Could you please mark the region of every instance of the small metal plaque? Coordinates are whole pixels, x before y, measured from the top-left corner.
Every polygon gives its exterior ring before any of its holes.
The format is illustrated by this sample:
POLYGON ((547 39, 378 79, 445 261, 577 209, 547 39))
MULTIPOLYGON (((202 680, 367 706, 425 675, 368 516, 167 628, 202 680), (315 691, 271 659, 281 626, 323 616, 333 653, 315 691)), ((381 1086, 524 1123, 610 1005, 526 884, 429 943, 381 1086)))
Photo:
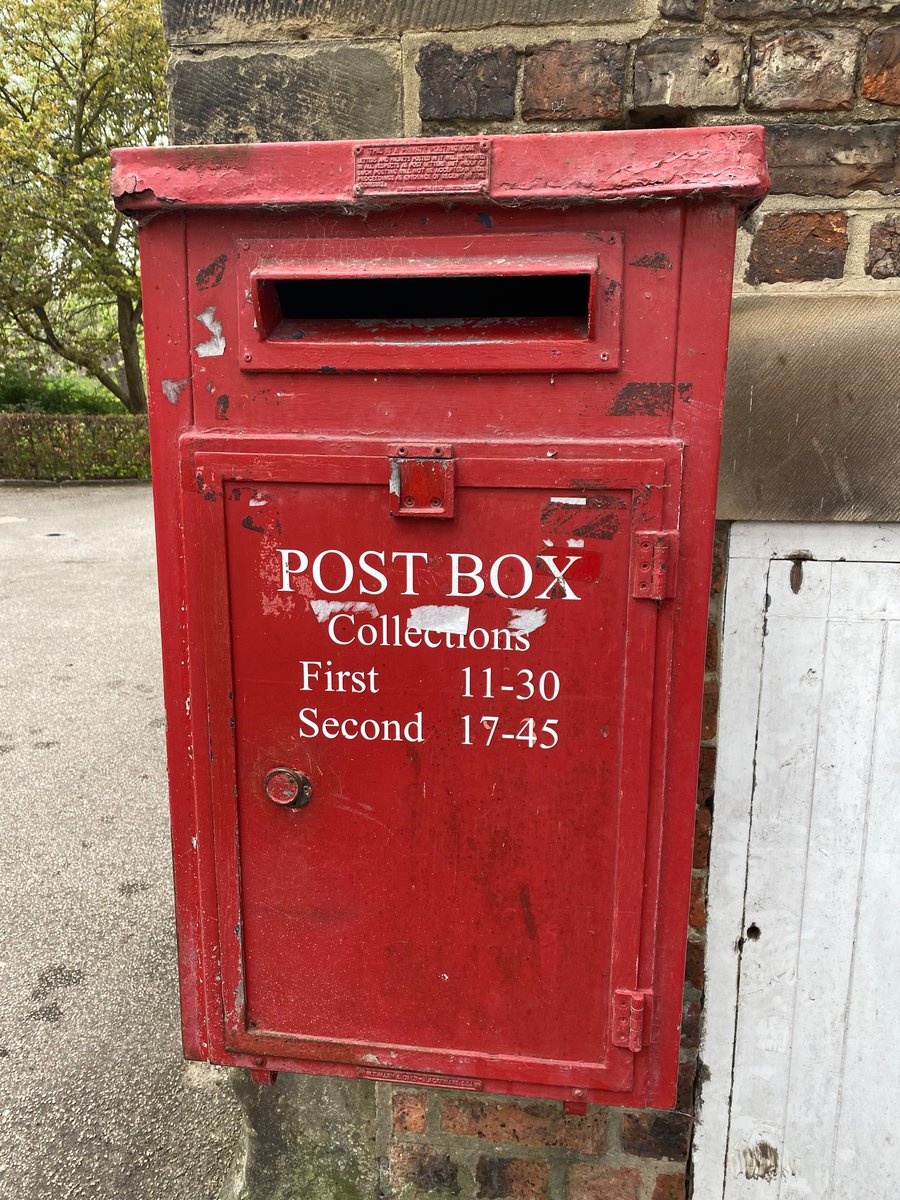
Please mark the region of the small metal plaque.
POLYGON ((388 142, 355 146, 355 195, 388 195, 408 193, 472 193, 487 192, 490 163, 490 143, 482 140, 460 142, 460 140, 410 144, 388 142))
POLYGON ((483 1081, 467 1077, 444 1076, 432 1074, 389 1069, 359 1068, 359 1077, 376 1080, 446 1088, 457 1090, 467 1090, 478 1091, 483 1090, 483 1081))

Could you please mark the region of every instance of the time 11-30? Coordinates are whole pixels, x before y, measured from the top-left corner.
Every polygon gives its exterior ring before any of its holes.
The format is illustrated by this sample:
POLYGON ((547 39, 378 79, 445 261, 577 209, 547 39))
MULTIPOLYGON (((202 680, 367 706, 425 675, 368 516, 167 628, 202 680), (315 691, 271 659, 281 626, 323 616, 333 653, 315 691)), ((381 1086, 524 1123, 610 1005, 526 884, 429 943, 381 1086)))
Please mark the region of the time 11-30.
POLYGON ((510 694, 513 699, 521 701, 530 700, 536 696, 545 701, 551 702, 557 699, 560 691, 560 679, 554 670, 546 670, 537 675, 530 669, 520 669, 515 672, 513 683, 495 683, 494 668, 488 667, 474 672, 474 682, 472 668, 466 666, 462 671, 464 679, 462 697, 469 698, 477 695, 479 698, 492 699, 499 695, 510 694))

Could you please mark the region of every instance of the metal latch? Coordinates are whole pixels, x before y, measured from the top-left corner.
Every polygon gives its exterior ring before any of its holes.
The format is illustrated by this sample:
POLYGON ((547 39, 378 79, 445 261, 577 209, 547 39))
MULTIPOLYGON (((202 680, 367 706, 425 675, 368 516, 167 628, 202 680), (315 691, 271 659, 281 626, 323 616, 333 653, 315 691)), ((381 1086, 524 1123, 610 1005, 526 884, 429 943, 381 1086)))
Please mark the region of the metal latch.
POLYGON ((635 531, 632 549, 632 596, 636 598, 660 600, 673 596, 675 589, 675 565, 677 557, 677 534, 670 531, 643 531, 635 531))
POLYGON ((652 992, 645 990, 637 991, 618 989, 613 996, 612 1044, 629 1050, 634 1053, 640 1052, 644 1044, 644 1030, 645 1016, 649 1011, 652 992))
POLYGON ((390 513, 399 517, 418 517, 449 518, 454 515, 454 494, 455 466, 452 447, 447 445, 422 446, 418 445, 390 446, 390 513))

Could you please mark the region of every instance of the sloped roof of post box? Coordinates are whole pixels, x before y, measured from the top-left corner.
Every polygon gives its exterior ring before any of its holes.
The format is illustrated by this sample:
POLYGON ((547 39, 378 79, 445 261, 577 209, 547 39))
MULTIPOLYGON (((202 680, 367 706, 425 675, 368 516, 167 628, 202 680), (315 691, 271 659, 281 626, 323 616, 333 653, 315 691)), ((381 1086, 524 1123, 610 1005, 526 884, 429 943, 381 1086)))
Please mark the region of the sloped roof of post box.
POLYGON ((761 126, 716 127, 381 141, 245 144, 113 150, 112 192, 118 208, 137 217, 175 208, 237 208, 329 206, 369 208, 420 201, 437 202, 467 198, 483 204, 562 203, 728 197, 750 206, 769 190, 761 126), (414 179, 393 187, 383 168, 419 151, 431 161, 443 146, 450 167, 419 187, 414 179), (462 180, 452 178, 454 161, 461 166, 462 180))

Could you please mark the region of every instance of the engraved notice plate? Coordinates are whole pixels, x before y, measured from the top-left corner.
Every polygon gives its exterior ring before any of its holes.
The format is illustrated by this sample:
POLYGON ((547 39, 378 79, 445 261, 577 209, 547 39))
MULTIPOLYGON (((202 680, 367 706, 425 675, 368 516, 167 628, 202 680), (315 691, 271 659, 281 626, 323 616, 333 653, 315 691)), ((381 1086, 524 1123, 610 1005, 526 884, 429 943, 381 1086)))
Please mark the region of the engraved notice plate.
POLYGON ((387 195, 407 193, 475 193, 487 191, 490 161, 490 145, 488 141, 475 140, 463 142, 453 140, 411 144, 389 142, 362 145, 355 148, 355 195, 387 195))

